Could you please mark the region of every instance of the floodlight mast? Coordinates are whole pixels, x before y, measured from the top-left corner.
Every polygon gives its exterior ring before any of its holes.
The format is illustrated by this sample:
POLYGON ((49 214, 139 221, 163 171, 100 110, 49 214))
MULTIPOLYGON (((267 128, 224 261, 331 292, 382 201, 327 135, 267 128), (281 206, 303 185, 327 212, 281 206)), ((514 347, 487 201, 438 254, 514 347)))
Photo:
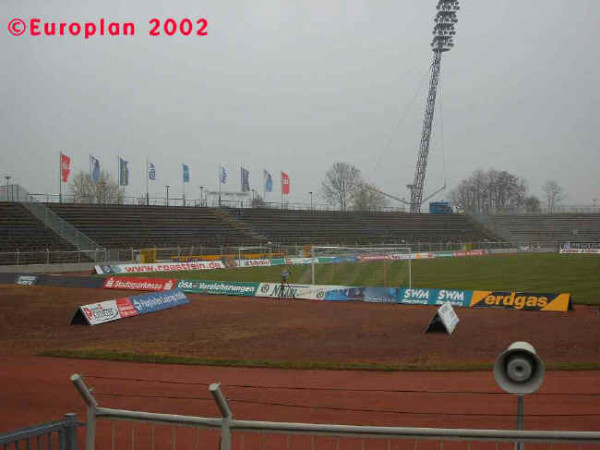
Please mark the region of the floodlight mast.
POLYGON ((454 45, 453 38, 456 33, 454 27, 457 22, 456 13, 460 9, 458 0, 438 0, 437 11, 433 33, 434 37, 431 44, 434 55, 424 118, 420 146, 413 184, 407 186, 410 191, 410 209, 412 213, 419 213, 423 200, 423 192, 434 112, 442 53, 449 51, 454 45))

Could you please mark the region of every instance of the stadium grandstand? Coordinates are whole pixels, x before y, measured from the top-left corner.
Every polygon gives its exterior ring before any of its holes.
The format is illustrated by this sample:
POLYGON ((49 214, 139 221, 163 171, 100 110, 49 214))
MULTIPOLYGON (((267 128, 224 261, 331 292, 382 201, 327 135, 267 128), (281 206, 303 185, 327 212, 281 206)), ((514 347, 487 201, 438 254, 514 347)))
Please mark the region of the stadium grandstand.
MULTIPOLYGON (((192 246, 223 247, 267 244, 299 245, 308 244, 351 244, 480 242, 498 240, 491 234, 464 215, 409 214, 396 212, 356 212, 293 210, 265 208, 234 209, 230 208, 143 206, 123 205, 69 204, 48 203, 47 209, 96 243, 99 248, 128 248, 192 246)), ((2 204, 2 220, 0 228, 3 238, 0 252, 51 251, 68 251, 76 249, 29 212, 20 202, 2 204)), ((41 260, 28 262, 44 262, 44 256, 40 255, 41 260)), ((21 259, 20 264, 27 262, 21 259)))
POLYGON ((561 243, 576 242, 600 242, 600 214, 596 213, 581 214, 571 213, 563 213, 559 214, 497 214, 472 216, 492 233, 501 239, 514 244, 530 244, 546 247, 558 247, 561 243))
POLYGON ((14 262, 14 257, 4 254, 10 252, 19 252, 19 264, 25 264, 41 262, 45 262, 46 258, 42 255, 35 255, 27 253, 42 250, 51 252, 62 251, 74 251, 76 248, 49 229, 39 220, 35 217, 20 203, 0 202, 0 264, 8 264, 14 262))
MULTIPOLYGON (((561 244, 569 242, 600 242, 600 214, 497 214, 489 215, 451 214, 411 214, 400 212, 366 211, 331 211, 267 208, 232 208, 88 204, 66 203, 36 203, 36 208, 48 209, 43 215, 52 215, 65 224, 60 227, 72 227, 93 242, 95 247, 105 249, 124 249, 190 247, 224 248, 236 246, 330 244, 357 245, 392 244, 420 245, 506 242, 515 245, 535 245, 558 248, 561 244)), ((52 262, 77 262, 67 253, 82 249, 60 236, 60 232, 45 225, 39 213, 35 216, 27 206, 32 202, 0 202, 0 264, 14 264, 18 253, 18 264, 49 262, 46 253, 63 255, 53 258, 52 262)))

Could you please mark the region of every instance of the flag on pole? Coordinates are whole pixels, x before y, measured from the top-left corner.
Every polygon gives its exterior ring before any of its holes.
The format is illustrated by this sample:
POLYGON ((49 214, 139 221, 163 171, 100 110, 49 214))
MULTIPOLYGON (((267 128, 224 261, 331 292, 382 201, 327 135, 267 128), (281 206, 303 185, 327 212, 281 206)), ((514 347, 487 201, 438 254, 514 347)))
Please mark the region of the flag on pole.
POLYGON ((190 175, 189 166, 185 164, 182 164, 183 174, 183 183, 189 183, 190 175))
POLYGON ((264 170, 264 191, 267 192, 272 192, 273 188, 273 180, 271 175, 268 171, 264 170))
POLYGON ((71 171, 70 166, 71 161, 70 157, 66 155, 61 152, 60 154, 61 168, 61 179, 63 183, 69 182, 68 181, 68 179, 71 171))
POLYGON ((127 186, 129 183, 129 174, 128 161, 124 160, 123 158, 119 157, 119 186, 127 186))
POLYGON ((220 168, 219 175, 219 180, 221 184, 225 184, 227 180, 227 173, 225 168, 221 166, 220 168))
POLYGON ((91 155, 90 156, 90 176, 92 180, 94 183, 98 183, 100 180, 100 163, 98 159, 91 155))
POLYGON ((156 179, 156 171, 155 166, 153 163, 149 163, 148 168, 148 179, 152 181, 155 181, 156 179))
POLYGON ((282 171, 281 174, 281 191, 282 195, 289 195, 290 191, 290 182, 289 175, 286 173, 282 171))
POLYGON ((248 170, 242 167, 241 168, 241 190, 242 192, 246 192, 250 191, 249 172, 248 170))

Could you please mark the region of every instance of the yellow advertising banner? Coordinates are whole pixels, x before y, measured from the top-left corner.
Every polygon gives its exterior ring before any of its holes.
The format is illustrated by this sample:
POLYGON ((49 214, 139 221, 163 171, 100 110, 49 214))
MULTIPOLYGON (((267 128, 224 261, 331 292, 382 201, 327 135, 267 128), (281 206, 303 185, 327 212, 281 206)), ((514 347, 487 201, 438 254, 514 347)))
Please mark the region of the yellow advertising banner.
POLYGON ((470 307, 475 308, 494 308, 524 310, 537 311, 552 311, 565 312, 570 309, 571 297, 571 293, 547 293, 543 294, 537 293, 513 292, 507 291, 473 291, 470 307))

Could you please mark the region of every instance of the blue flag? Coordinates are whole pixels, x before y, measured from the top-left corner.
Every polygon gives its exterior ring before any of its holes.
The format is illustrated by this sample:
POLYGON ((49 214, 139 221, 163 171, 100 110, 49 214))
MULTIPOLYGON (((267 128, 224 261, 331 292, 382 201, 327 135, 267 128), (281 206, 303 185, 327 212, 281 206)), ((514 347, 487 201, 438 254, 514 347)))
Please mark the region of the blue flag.
POLYGON ((91 155, 90 156, 90 176, 92 180, 94 183, 98 183, 100 180, 100 164, 98 159, 91 155))
POLYGON ((188 183, 189 181, 190 175, 189 170, 189 166, 185 164, 182 164, 183 172, 183 183, 188 183))
POLYGON ((246 192, 250 191, 249 175, 249 171, 248 170, 241 167, 241 190, 242 192, 246 192))
POLYGON ((149 180, 154 181, 156 180, 156 171, 155 166, 153 163, 149 163, 148 172, 148 176, 149 180))
POLYGON ((122 186, 127 186, 129 181, 129 176, 128 161, 125 160, 119 157, 119 185, 122 186))
POLYGON ((267 192, 272 192, 273 188, 273 180, 271 175, 268 171, 264 170, 264 191, 267 192))
POLYGON ((219 180, 221 184, 225 184, 227 180, 227 173, 224 167, 221 166, 220 168, 219 175, 219 180))

